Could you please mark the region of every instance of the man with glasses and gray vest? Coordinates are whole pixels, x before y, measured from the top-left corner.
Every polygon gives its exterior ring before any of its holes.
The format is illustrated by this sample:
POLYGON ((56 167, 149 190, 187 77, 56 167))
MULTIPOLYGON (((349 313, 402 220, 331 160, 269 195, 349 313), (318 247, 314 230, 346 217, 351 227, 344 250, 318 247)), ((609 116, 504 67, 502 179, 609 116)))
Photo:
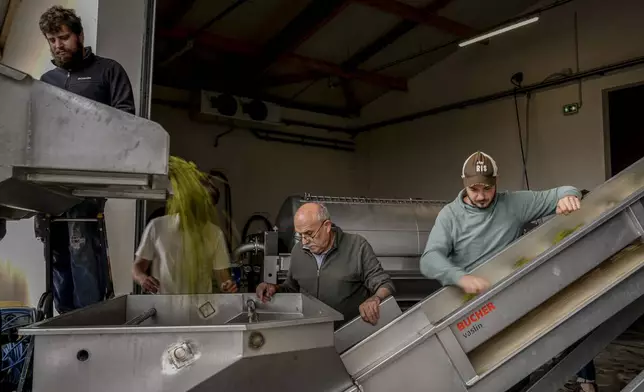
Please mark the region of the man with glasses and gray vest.
MULTIPOLYGON (((493 158, 484 152, 478 151, 469 156, 463 164, 461 176, 464 182, 464 187, 455 199, 441 210, 430 233, 420 264, 421 271, 426 277, 439 280, 443 285, 456 285, 469 294, 476 294, 486 291, 491 284, 485 279, 469 273, 473 269, 520 237, 526 224, 554 213, 566 215, 580 209, 581 192, 572 186, 564 186, 542 191, 496 192, 498 168, 493 158)), ((578 373, 578 381, 574 391, 596 392, 595 369, 592 361, 578 373)))
POLYGON ((375 325, 379 318, 379 304, 394 293, 394 285, 389 275, 384 271, 371 246, 362 236, 344 232, 332 223, 331 218, 325 206, 317 203, 306 203, 299 208, 294 217, 294 227, 299 240, 293 248, 291 254, 291 262, 286 281, 279 285, 264 282, 258 285, 256 292, 260 300, 267 301, 277 292, 306 292, 343 314, 345 320, 341 323, 336 323, 338 327, 359 315, 366 322, 375 325))

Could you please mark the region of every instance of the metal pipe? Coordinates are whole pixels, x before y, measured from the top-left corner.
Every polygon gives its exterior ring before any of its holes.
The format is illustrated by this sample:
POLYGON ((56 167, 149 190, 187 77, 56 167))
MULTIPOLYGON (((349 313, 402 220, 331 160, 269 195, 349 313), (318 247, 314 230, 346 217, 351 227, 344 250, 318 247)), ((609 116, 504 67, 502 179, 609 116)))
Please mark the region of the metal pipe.
POLYGON ((306 127, 311 128, 325 130, 331 132, 339 132, 344 133, 353 134, 352 129, 350 128, 339 126, 335 126, 310 122, 306 121, 291 119, 282 119, 282 122, 287 125, 306 127))
POLYGON ((270 141, 301 145, 313 147, 318 147, 351 152, 355 151, 355 143, 348 141, 313 136, 272 130, 272 131, 260 129, 248 128, 248 129, 256 138, 267 141, 270 141))
POLYGON ((271 231, 273 227, 273 225, 265 216, 258 214, 253 214, 246 222, 243 228, 241 236, 242 240, 246 239, 249 230, 252 223, 256 221, 260 221, 264 223, 266 232, 267 231, 271 231))
POLYGON ((264 245, 260 243, 256 242, 252 242, 250 243, 246 243, 239 246, 233 250, 232 255, 232 260, 235 261, 243 254, 251 252, 257 252, 264 251, 264 245))
POLYGON ((615 63, 581 72, 555 80, 551 80, 538 83, 519 88, 506 90, 499 92, 479 97, 437 107, 369 124, 357 128, 357 132, 363 132, 411 121, 453 110, 481 104, 500 99, 511 97, 515 94, 524 94, 570 83, 584 79, 597 76, 602 76, 607 73, 641 65, 644 64, 644 55, 624 61, 615 63))
POLYGON ((258 322, 259 320, 258 315, 256 311, 256 304, 254 300, 250 299, 246 301, 247 309, 248 323, 258 322))

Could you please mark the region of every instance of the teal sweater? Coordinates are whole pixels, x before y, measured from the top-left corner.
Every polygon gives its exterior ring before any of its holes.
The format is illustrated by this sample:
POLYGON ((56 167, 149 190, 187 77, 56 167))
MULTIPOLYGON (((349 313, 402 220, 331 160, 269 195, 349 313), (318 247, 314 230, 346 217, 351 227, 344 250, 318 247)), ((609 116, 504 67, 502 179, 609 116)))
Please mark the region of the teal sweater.
POLYGON ((480 209, 466 204, 463 199, 465 190, 461 191, 456 199, 447 205, 441 210, 431 231, 423 254, 420 260, 420 269, 424 276, 438 280, 444 285, 455 285, 457 281, 469 271, 491 256, 500 251, 519 237, 525 224, 535 220, 555 213, 558 200, 565 196, 572 195, 581 198, 581 193, 575 188, 568 185, 543 191, 498 192, 492 204, 486 209, 480 209))

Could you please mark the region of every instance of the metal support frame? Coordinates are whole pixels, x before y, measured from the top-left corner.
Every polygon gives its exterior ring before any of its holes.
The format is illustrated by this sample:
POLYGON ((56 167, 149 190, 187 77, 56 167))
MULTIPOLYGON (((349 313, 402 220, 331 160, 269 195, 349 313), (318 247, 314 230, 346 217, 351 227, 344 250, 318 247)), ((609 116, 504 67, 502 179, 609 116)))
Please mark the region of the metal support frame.
POLYGON ((105 253, 108 266, 108 275, 107 277, 109 284, 106 294, 107 299, 114 297, 113 287, 109 257, 109 250, 104 216, 101 212, 97 218, 49 218, 44 221, 45 238, 44 239, 45 273, 45 292, 42 294, 37 306, 38 318, 53 318, 53 280, 52 259, 51 234, 51 227, 52 223, 87 222, 97 222, 100 235, 101 247, 105 253))
POLYGON ((566 355, 567 360, 556 373, 552 373, 546 378, 542 378, 529 392, 537 392, 557 391, 567 378, 583 367, 587 363, 603 348, 626 329, 644 313, 644 287, 640 282, 644 276, 644 272, 641 270, 634 273, 622 282, 588 305, 551 331, 523 349, 518 353, 489 371, 480 375, 479 381, 470 388, 470 392, 498 392, 521 380, 525 375, 530 374, 559 354, 566 348, 583 339, 581 344, 566 355))
MULTIPOLYGON (((543 392, 552 391, 556 392, 565 382, 568 378, 596 356, 600 351, 621 334, 641 316, 644 314, 644 297, 641 297, 607 320, 584 338, 573 350, 560 359, 558 363, 529 388, 527 392, 543 392)), ((640 378, 641 390, 644 391, 644 375, 641 374, 637 377, 640 378)), ((640 389, 631 389, 634 391, 640 389)))
MULTIPOLYGON (((153 67, 155 25, 156 19, 156 0, 146 0, 146 33, 144 37, 143 52, 142 58, 143 62, 140 91, 139 106, 139 115, 147 119, 151 119, 153 67)), ((143 200, 137 200, 135 210, 134 251, 136 251, 144 231, 147 217, 147 201, 143 200)), ((134 280, 132 283, 133 287, 132 292, 136 294, 140 294, 144 291, 134 280)), ((185 12, 192 6, 193 1, 184 1, 184 3, 189 3, 185 12)), ((175 24, 175 20, 169 23, 175 24)))
POLYGON ((625 388, 620 391, 623 392, 644 392, 644 371, 640 373, 639 373, 637 377, 632 380, 625 388))

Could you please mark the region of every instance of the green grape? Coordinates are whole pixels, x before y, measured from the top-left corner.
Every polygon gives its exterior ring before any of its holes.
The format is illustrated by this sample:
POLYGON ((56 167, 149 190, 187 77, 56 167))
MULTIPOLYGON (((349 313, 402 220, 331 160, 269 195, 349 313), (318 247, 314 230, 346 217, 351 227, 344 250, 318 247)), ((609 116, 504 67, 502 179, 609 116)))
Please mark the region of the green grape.
POLYGON ((469 301, 473 299, 478 295, 476 294, 471 294, 465 293, 463 296, 463 303, 469 302, 469 301))
POLYGON ((568 236, 573 233, 581 227, 583 226, 583 222, 572 229, 565 229, 559 232, 555 237, 553 241, 553 245, 556 245, 568 236))
POLYGON ((210 276, 212 272, 212 252, 207 251, 213 247, 212 239, 205 235, 208 231, 208 224, 216 220, 217 214, 216 209, 212 202, 211 196, 206 186, 207 176, 197 168, 195 164, 171 155, 169 162, 169 178, 173 192, 167 204, 167 211, 169 215, 177 214, 179 218, 179 227, 183 241, 183 258, 174 272, 178 279, 185 294, 196 294, 199 278, 205 275, 210 276))
POLYGON ((515 262, 514 267, 514 269, 517 269, 521 267, 530 262, 529 258, 523 257, 521 258, 515 262))

